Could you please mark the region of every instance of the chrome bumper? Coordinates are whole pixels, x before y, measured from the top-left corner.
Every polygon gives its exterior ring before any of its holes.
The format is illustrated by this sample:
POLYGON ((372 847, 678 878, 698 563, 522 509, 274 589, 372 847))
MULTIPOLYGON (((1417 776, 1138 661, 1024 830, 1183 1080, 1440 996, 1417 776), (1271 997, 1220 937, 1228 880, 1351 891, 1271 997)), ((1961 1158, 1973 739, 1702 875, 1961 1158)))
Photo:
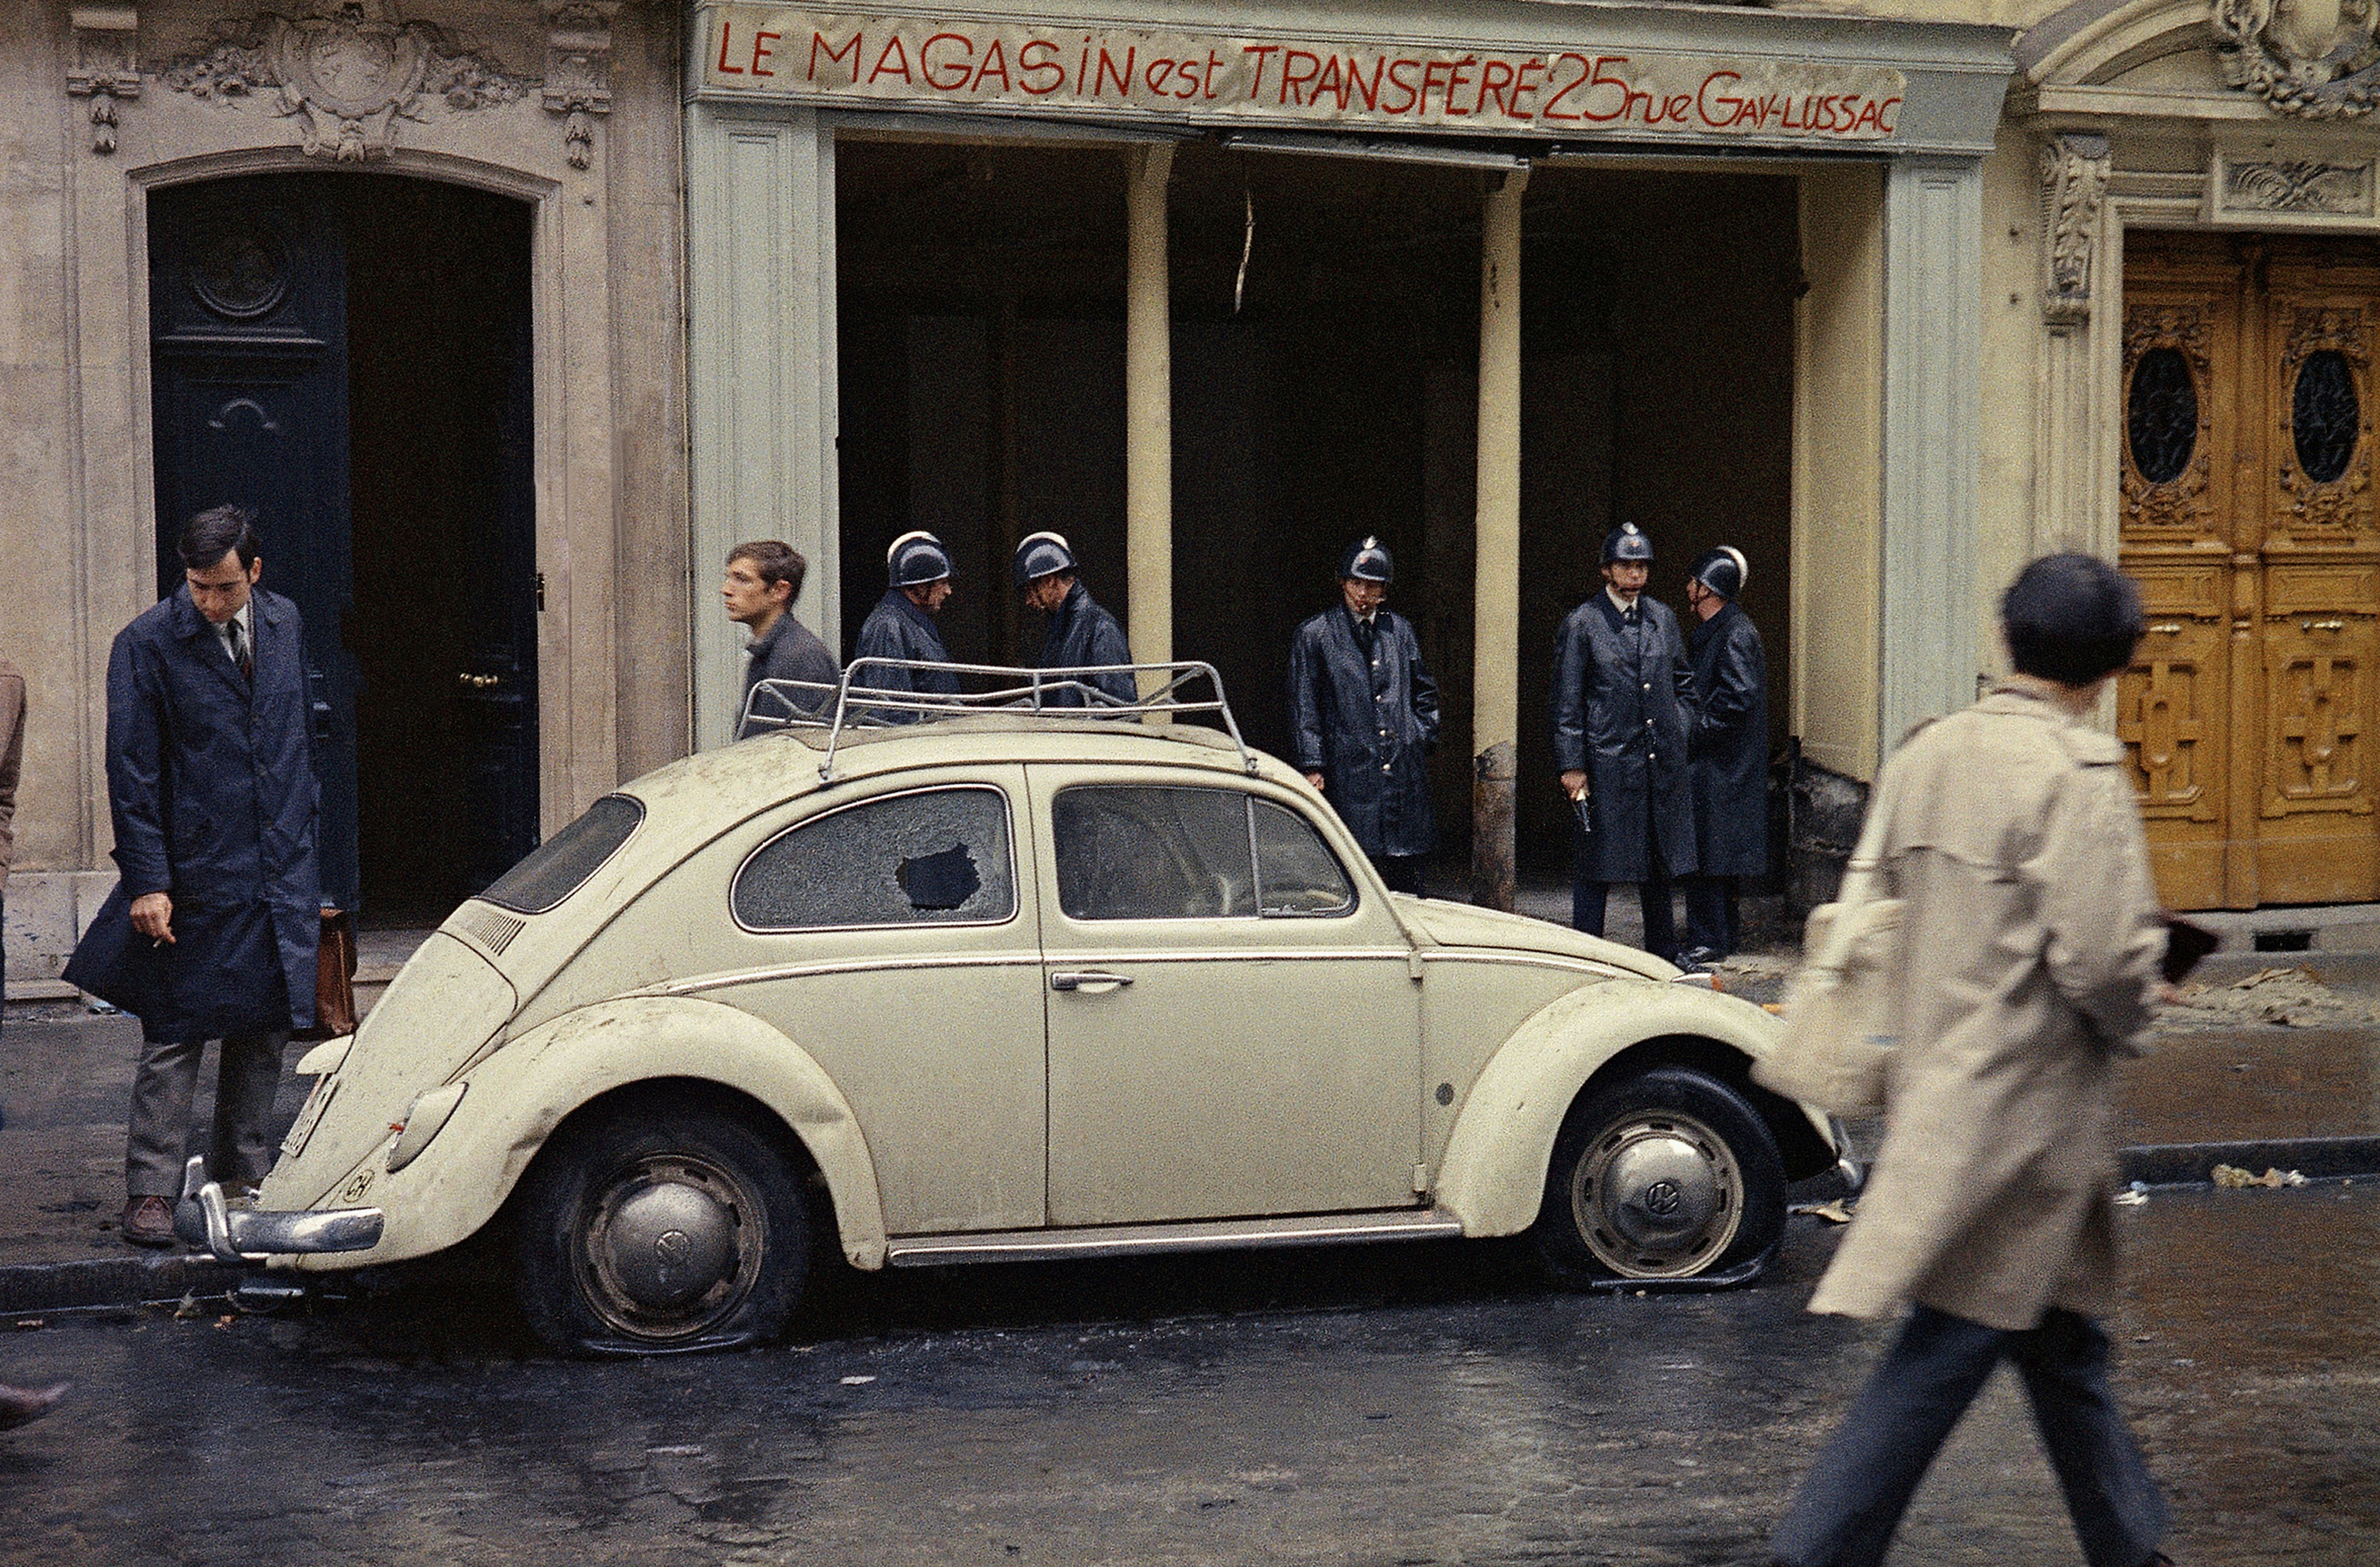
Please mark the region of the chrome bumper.
POLYGON ((320 1211, 275 1211, 229 1208, 219 1184, 205 1180, 205 1159, 193 1156, 186 1167, 185 1186, 175 1214, 175 1228, 180 1239, 228 1263, 256 1263, 276 1255, 358 1252, 378 1245, 385 1224, 379 1209, 358 1209, 320 1211))

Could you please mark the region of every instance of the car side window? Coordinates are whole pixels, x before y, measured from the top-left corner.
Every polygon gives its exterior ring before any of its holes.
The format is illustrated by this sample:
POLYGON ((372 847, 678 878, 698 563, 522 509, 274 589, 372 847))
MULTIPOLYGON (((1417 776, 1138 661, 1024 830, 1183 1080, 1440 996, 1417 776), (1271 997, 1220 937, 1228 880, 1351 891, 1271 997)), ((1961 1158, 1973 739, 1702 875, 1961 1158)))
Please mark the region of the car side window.
POLYGON ((735 917, 746 929, 769 931, 941 923, 998 923, 1015 915, 1016 899, 1007 801, 996 788, 975 785, 925 790, 868 801, 806 820, 774 837, 749 856, 736 876, 731 897, 735 917))
POLYGON ((1147 785, 1091 785, 1063 789, 1053 803, 1052 822, 1061 908, 1068 917, 1081 920, 1220 918, 1342 914, 1354 907, 1353 884, 1311 826, 1286 809, 1233 789, 1147 785))

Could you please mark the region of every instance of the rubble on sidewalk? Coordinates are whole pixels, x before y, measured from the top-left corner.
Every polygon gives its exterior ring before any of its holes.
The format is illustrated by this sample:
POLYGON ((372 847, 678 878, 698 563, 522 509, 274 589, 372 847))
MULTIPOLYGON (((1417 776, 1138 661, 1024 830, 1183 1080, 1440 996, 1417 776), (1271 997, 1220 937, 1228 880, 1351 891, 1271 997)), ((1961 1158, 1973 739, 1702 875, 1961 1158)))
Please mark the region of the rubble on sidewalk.
POLYGON ((2290 1027, 2339 1027, 2380 1023, 2380 1014, 2365 1002, 2334 989, 2312 965, 2271 966, 2235 981, 2194 981, 2182 985, 2172 1002, 2156 1009, 2158 1026, 2228 1026, 2258 1022, 2290 1027))
POLYGON ((2218 1163, 2212 1168, 2211 1178, 2217 1187, 2235 1189, 2252 1187, 2275 1189, 2307 1185, 2309 1179, 2296 1170, 2285 1171, 2269 1166, 2261 1176, 2237 1166, 2218 1163))

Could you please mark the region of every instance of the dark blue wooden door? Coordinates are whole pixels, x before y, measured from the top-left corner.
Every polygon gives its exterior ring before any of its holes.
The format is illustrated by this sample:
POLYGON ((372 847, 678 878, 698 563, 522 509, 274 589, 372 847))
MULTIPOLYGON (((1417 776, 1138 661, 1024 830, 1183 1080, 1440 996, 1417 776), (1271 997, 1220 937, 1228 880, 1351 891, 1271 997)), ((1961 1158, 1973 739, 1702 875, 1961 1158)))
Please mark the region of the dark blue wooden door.
POLYGON ((322 803, 320 848, 324 899, 353 908, 358 896, 354 661, 342 645, 342 620, 351 601, 346 274, 333 188, 323 178, 264 176, 165 188, 150 198, 151 296, 159 592, 169 595, 183 580, 175 541, 190 515, 227 502, 254 508, 262 538, 263 586, 295 600, 305 620, 322 803))
POLYGON ((534 551, 528 207, 493 195, 397 176, 297 174, 235 178, 155 192, 150 209, 159 586, 168 592, 182 580, 173 541, 189 514, 230 501, 258 509, 267 586, 296 600, 306 620, 323 801, 321 846, 326 895, 388 923, 434 923, 455 901, 484 886, 538 842, 536 621, 541 594, 534 551))

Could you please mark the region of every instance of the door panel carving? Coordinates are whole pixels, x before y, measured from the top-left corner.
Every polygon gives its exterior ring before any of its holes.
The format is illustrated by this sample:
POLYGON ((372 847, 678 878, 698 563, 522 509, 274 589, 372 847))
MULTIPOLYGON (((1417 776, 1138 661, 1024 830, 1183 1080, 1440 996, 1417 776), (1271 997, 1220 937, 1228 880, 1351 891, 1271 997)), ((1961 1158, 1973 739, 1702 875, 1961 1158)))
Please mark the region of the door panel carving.
POLYGON ((2356 900, 2380 896, 2380 847, 2371 784, 2380 620, 2380 525, 2372 493, 2374 336, 2380 324, 2380 268, 2362 247, 2270 238, 2143 235, 2128 249, 2124 368, 2128 398, 2122 501, 2122 563, 2142 588, 2150 630, 2118 690, 2118 734, 2128 744, 2162 895, 2181 908, 2356 900), (2186 463, 2175 461, 2181 411, 2195 411, 2197 439, 2186 463), (2186 394, 2179 390, 2176 357, 2192 370, 2186 394))

